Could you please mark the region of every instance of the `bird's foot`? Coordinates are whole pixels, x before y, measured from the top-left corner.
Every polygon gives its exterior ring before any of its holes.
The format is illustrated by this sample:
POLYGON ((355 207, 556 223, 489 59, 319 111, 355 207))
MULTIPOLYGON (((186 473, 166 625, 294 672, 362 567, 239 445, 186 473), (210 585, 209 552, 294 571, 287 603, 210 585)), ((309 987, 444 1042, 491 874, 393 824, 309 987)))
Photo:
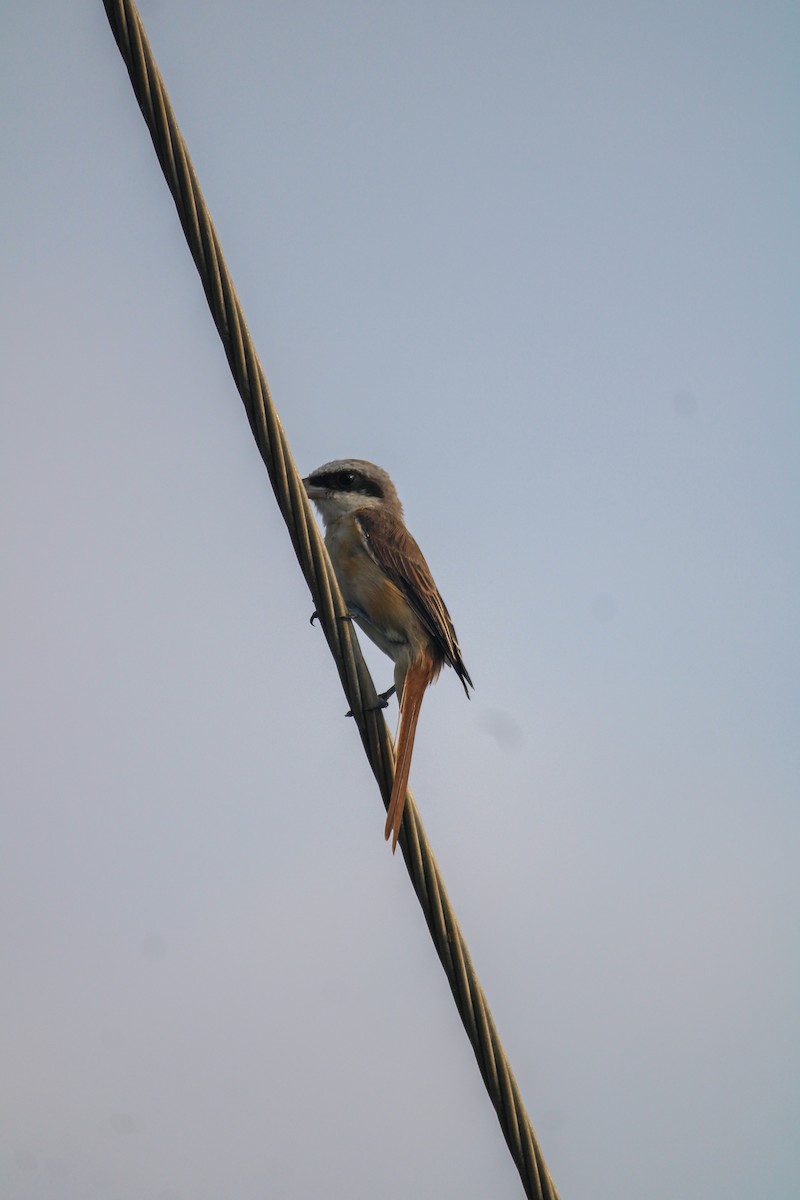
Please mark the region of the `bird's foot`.
MULTIPOLYGON (((382 693, 378 694, 378 703, 365 709, 364 712, 379 711, 387 708, 389 699, 394 693, 396 689, 394 685, 389 689, 382 693)), ((344 715, 347 717, 353 717, 353 713, 351 709, 344 715)))
MULTIPOLYGON (((352 616, 349 614, 339 614, 336 619, 343 621, 352 621, 352 616)), ((313 627, 314 622, 319 618, 319 614, 317 610, 314 610, 311 615, 310 619, 310 623, 313 627)))

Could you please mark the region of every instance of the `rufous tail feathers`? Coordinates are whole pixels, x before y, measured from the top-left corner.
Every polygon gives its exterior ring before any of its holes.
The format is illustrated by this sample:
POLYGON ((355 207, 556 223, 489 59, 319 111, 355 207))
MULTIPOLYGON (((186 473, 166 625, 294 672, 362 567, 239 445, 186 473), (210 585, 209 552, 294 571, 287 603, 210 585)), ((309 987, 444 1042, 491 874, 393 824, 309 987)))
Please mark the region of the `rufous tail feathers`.
POLYGON ((395 852, 402 821, 416 729, 424 692, 434 676, 430 662, 424 661, 412 663, 407 672, 403 684, 400 705, 400 717, 396 748, 394 782, 385 827, 385 838, 392 836, 392 852, 395 852))

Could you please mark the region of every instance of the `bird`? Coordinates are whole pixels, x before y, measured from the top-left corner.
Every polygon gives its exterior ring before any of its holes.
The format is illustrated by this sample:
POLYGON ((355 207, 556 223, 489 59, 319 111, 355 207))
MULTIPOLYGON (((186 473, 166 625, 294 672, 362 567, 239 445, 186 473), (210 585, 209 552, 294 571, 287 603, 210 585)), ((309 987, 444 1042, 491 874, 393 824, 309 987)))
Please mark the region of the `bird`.
POLYGON ((468 698, 473 684, 463 660, 453 623, 422 552, 406 527, 396 487, 385 470, 366 460, 350 458, 328 462, 302 479, 307 494, 320 513, 325 530, 324 539, 350 618, 394 663, 394 686, 381 696, 383 708, 394 690, 397 694, 400 714, 396 745, 395 772, 385 828, 386 841, 391 835, 394 854, 401 827, 416 729, 424 692, 438 677, 445 662, 455 670, 468 698))

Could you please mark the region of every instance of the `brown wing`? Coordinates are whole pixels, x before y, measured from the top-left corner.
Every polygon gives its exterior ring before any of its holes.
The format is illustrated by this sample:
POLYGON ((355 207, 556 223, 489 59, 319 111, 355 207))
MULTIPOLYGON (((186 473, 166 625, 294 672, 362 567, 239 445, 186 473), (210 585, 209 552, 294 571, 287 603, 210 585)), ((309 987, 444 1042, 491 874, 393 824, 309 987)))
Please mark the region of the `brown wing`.
POLYGON ((443 653, 446 660, 455 669, 468 697, 468 686, 474 686, 462 658, 452 620, 433 579, 431 572, 416 542, 400 520, 390 513, 367 508, 358 511, 355 516, 375 560, 390 579, 406 596, 415 612, 443 653))

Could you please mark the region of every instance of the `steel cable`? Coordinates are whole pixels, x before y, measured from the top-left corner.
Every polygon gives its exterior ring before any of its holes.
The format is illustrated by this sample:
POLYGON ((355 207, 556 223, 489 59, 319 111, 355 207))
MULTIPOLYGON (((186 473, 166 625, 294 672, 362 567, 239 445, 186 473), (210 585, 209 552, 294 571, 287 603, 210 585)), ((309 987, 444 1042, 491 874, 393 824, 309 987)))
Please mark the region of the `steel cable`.
MULTIPOLYGON (((394 768, 394 747, 357 640, 271 396, 195 173, 133 0, 103 0, 106 12, 173 199, 246 413, 338 671, 384 803, 388 807, 394 768)), ((548 1171, 469 954, 412 797, 409 792, 399 844, 409 875, 509 1148, 517 1166, 527 1196, 539 1200, 559 1200, 548 1171)))

